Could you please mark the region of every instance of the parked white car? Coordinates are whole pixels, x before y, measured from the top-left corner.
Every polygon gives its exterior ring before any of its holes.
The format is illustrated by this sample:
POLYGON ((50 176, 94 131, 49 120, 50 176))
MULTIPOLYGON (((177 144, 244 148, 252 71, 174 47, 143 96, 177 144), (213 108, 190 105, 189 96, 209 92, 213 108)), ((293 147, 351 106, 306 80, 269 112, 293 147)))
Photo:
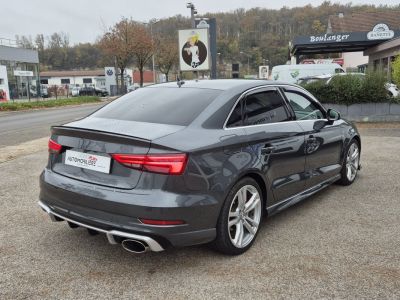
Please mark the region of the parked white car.
POLYGON ((271 74, 272 80, 285 82, 290 83, 296 83, 299 78, 303 78, 308 76, 323 75, 332 75, 346 72, 339 64, 332 63, 334 64, 309 64, 287 65, 279 65, 272 68, 272 72, 271 74))
POLYGON ((387 82, 385 86, 389 93, 392 97, 398 97, 400 94, 399 88, 396 85, 392 83, 387 82))
POLYGON ((72 97, 79 96, 80 88, 78 87, 73 87, 71 90, 71 95, 74 96, 72 97))

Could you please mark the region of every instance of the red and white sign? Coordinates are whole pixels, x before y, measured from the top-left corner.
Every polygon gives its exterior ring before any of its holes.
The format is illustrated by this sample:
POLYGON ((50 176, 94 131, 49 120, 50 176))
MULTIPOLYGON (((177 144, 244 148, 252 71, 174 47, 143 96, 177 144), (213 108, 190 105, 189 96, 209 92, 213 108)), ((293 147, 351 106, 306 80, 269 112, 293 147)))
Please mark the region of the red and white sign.
POLYGON ((67 150, 65 156, 65 164, 77 167, 83 168, 100 172, 105 173, 109 173, 110 171, 111 158, 109 157, 97 155, 89 153, 78 152, 78 151, 67 150))

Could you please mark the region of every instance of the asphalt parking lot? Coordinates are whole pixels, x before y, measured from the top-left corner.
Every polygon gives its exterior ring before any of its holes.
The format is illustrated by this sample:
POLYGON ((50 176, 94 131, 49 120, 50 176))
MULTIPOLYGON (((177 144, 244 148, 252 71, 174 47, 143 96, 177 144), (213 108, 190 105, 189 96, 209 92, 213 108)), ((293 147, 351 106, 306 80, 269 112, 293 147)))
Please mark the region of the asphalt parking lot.
POLYGON ((0 299, 73 299, 90 298, 109 299, 114 298, 145 299, 152 298, 173 299, 240 298, 244 299, 267 298, 282 299, 337 298, 400 299, 400 136, 384 136, 378 132, 363 137, 362 162, 363 168, 358 179, 352 186, 344 187, 334 185, 280 214, 265 220, 256 242, 251 250, 239 257, 229 257, 218 254, 204 246, 170 250, 159 253, 148 253, 137 256, 124 251, 121 247, 108 244, 104 235, 90 236, 82 229, 71 230, 65 223, 54 223, 37 207, 38 189, 38 177, 47 160, 47 150, 42 150, 0 164, 0 299))

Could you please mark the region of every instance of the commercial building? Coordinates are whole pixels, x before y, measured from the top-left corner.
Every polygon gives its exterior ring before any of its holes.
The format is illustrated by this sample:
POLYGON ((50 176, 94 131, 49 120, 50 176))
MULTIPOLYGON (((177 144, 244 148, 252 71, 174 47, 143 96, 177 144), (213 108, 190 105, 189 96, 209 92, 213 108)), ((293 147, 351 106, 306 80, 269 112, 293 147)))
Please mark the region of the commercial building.
POLYGON ((5 101, 11 99, 18 99, 38 96, 36 91, 40 90, 39 77, 39 60, 38 53, 36 50, 17 47, 17 45, 10 40, 0 39, 0 100, 5 101))
POLYGON ((396 56, 400 55, 400 37, 384 42, 365 51, 364 50, 364 54, 369 56, 368 67, 369 68, 377 69, 381 69, 386 72, 389 79, 391 79, 392 73, 392 62, 395 60, 396 56))
POLYGON ((104 69, 99 69, 97 70, 88 70, 66 71, 46 71, 40 72, 40 80, 41 84, 50 86, 55 85, 59 86, 63 85, 74 86, 86 86, 84 85, 93 86, 99 88, 105 88, 105 73, 104 69))
POLYGON ((296 58, 297 63, 300 63, 302 55, 319 54, 329 55, 334 53, 338 53, 343 63, 343 67, 348 71, 355 71, 360 70, 366 67, 383 68, 390 74, 390 62, 399 51, 398 40, 400 36, 400 10, 394 10, 383 12, 370 12, 354 13, 350 15, 341 14, 329 17, 327 29, 327 33, 308 36, 302 36, 294 38, 291 52, 296 58))

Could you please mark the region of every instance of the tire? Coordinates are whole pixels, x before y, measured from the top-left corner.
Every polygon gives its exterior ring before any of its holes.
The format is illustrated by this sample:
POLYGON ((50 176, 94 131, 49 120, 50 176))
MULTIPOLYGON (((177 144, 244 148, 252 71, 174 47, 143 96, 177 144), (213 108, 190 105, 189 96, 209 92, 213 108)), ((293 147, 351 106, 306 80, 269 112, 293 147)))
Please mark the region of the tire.
POLYGON ((347 186, 353 183, 357 177, 358 172, 360 164, 360 146, 358 141, 353 139, 349 144, 346 149, 346 154, 343 161, 341 172, 341 179, 337 182, 342 185, 347 186))
POLYGON ((229 193, 222 207, 216 228, 217 236, 212 245, 219 252, 230 255, 239 255, 245 252, 251 247, 255 240, 258 233, 263 213, 263 196, 260 188, 257 182, 253 179, 249 177, 245 177, 235 184, 229 193), (253 201, 251 206, 250 203, 251 199, 253 201), (244 203, 241 199, 245 199, 244 203))

